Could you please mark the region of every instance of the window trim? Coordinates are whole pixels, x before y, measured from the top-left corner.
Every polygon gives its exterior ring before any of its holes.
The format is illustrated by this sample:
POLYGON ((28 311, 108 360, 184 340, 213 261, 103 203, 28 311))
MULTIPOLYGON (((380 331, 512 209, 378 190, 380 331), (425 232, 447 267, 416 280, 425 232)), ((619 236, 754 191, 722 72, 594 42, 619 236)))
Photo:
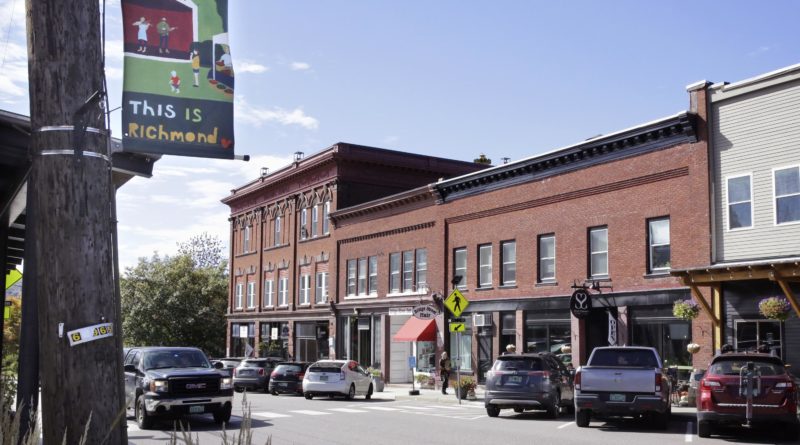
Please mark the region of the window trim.
POLYGON ((557 265, 556 261, 557 255, 557 242, 555 233, 547 233, 545 234, 541 234, 537 236, 537 283, 549 283, 556 282, 557 265), (552 238, 553 244, 553 257, 543 257, 542 254, 541 244, 542 240, 547 238, 552 238), (547 260, 552 258, 553 264, 553 277, 543 277, 542 272, 542 260, 547 260))
POLYGON ((311 302, 310 297, 310 273, 300 274, 299 281, 298 298, 298 302, 300 306, 310 306, 311 302))
MULTIPOLYGON (((754 229, 755 225, 754 208, 753 183, 753 175, 751 171, 746 173, 736 174, 725 176, 725 211, 725 229, 727 232, 731 232, 754 229), (730 188, 729 183, 731 179, 743 178, 741 177, 749 177, 750 201, 739 201, 732 203, 729 200, 729 196, 730 188), (738 204, 748 202, 750 203, 750 225, 736 228, 731 228, 731 223, 730 206, 733 204, 738 204)), ((773 175, 773 184, 774 182, 774 173, 773 175)))
MULTIPOLYGON (((781 167, 776 167, 772 169, 772 193, 773 215, 773 226, 787 226, 800 224, 800 219, 788 222, 778 223, 777 217, 778 199, 776 187, 776 182, 775 173, 780 170, 797 169, 799 177, 800 175, 800 164, 794 164, 781 167)), ((782 197, 800 196, 800 192, 781 196, 782 197)))
POLYGON ((273 221, 273 233, 274 241, 273 239, 274 246, 280 246, 281 244, 282 233, 281 220, 281 215, 276 215, 273 221))
POLYGON ((671 246, 671 219, 669 215, 656 217, 646 219, 647 262, 647 268, 648 274, 656 275, 657 274, 667 274, 671 269, 671 261, 672 257, 671 246), (651 232, 651 224, 659 221, 667 221, 668 225, 668 230, 669 242, 665 244, 654 245, 652 241, 651 232), (659 267, 657 268, 653 267, 653 247, 665 246, 669 246, 670 252, 669 260, 670 266, 666 267, 659 267))
POLYGON ((244 283, 237 282, 236 285, 236 290, 234 302, 235 306, 235 309, 239 310, 243 309, 243 301, 244 283))
POLYGON ((501 268, 500 271, 500 286, 514 286, 517 284, 516 275, 517 268, 516 253, 516 239, 512 240, 500 241, 501 268), (505 254, 505 245, 513 245, 514 251, 514 280, 510 281, 505 279, 506 271, 506 264, 511 264, 506 261, 505 254))
POLYGON ((315 304, 325 304, 328 300, 328 272, 324 272, 318 271, 315 277, 315 304))
POLYGON ((289 307, 288 292, 288 277, 284 276, 279 278, 278 301, 278 307, 289 307), (283 287, 283 289, 280 288, 283 287), (283 302, 280 301, 283 300, 283 302))
POLYGON ((457 275, 459 275, 458 271, 463 271, 461 275, 462 279, 456 286, 457 289, 462 290, 467 289, 468 262, 468 250, 466 246, 461 247, 453 248, 453 278, 457 275), (459 269, 457 266, 456 256, 459 251, 463 251, 464 267, 459 269))
POLYGON ((610 276, 610 266, 609 243, 609 232, 607 224, 602 226, 589 227, 587 232, 588 254, 588 274, 589 278, 606 278, 610 276), (606 234, 606 242, 607 246, 605 251, 601 251, 593 252, 592 249, 592 239, 591 232, 605 230, 606 234), (601 253, 605 252, 606 258, 606 273, 602 274, 593 274, 592 265, 592 255, 595 253, 601 253))
POLYGON ((478 245, 478 259, 477 263, 478 269, 478 289, 484 288, 491 288, 493 284, 493 263, 492 250, 493 246, 492 243, 487 243, 478 245), (481 260, 482 260, 481 255, 484 248, 488 247, 489 255, 489 261, 488 265, 484 266, 481 260), (483 267, 488 267, 489 273, 489 279, 488 283, 481 282, 482 276, 481 272, 483 267))
POLYGON ((247 309, 253 309, 256 307, 255 302, 255 281, 247 281, 247 309))
POLYGON ((273 297, 275 293, 274 292, 274 278, 264 279, 264 307, 274 307, 274 301, 273 297))

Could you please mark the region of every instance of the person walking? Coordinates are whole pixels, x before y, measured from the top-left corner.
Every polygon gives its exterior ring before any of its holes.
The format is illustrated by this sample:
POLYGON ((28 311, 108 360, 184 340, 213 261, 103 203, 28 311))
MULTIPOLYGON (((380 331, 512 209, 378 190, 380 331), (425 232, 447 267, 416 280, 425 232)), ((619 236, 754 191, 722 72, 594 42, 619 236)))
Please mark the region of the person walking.
POLYGON ((447 391, 451 369, 451 364, 446 351, 442 353, 441 358, 439 363, 441 380, 442 384, 442 394, 447 394, 447 391))
POLYGON ((516 346, 513 344, 508 344, 506 347, 506 352, 504 355, 516 354, 516 346))

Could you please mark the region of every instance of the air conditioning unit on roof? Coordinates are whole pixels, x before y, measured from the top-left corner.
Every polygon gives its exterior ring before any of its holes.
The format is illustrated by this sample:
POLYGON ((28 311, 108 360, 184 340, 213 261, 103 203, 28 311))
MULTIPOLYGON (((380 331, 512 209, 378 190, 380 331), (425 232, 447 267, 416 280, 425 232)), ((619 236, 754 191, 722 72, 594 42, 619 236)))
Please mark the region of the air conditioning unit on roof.
POLYGON ((486 314, 473 314, 473 325, 476 327, 487 327, 492 325, 491 316, 486 314))

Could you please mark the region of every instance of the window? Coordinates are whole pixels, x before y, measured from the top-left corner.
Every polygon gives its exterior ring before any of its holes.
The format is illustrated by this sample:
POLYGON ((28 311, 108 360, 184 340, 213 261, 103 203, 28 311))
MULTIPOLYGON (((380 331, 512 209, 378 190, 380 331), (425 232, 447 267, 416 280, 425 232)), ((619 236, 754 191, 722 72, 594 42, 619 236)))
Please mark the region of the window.
POLYGON ((360 258, 358 261, 358 295, 365 295, 367 292, 367 258, 360 258))
POLYGON ((328 285, 328 272, 317 272, 316 277, 316 290, 315 299, 316 303, 324 303, 327 301, 328 291, 327 287, 328 285))
POLYGON ((311 235, 313 237, 319 236, 318 235, 318 229, 319 217, 318 219, 319 214, 318 209, 319 211, 318 205, 314 205, 312 209, 311 235))
POLYGON ((346 295, 356 295, 357 266, 357 262, 355 259, 347 260, 347 286, 346 295))
POLYGON ((455 286, 459 289, 466 289, 467 285, 467 248, 459 248, 454 250, 454 277, 459 275, 460 279, 455 286))
POLYGON ((608 230, 606 226, 601 228, 594 228, 590 229, 590 276, 592 277, 608 275, 608 230))
POLYGON ((427 249, 416 249, 416 266, 415 285, 415 289, 419 291, 427 286, 427 249))
POLYGON ((727 178, 728 222, 728 226, 729 230, 752 227, 752 222, 753 218, 752 211, 752 199, 751 176, 747 175, 727 178))
POLYGON ((250 308, 254 308, 255 306, 255 282, 248 282, 247 301, 247 307, 250 308))
POLYGON ((403 267, 402 271, 403 283, 403 292, 409 292, 413 291, 413 281, 414 251, 403 251, 403 267))
POLYGON ((501 285, 507 286, 516 284, 516 241, 508 241, 501 243, 502 266, 501 275, 501 285))
POLYGON ((274 304, 274 279, 267 279, 264 283, 264 306, 268 307, 272 307, 274 304))
POLYGON ((734 328, 735 342, 734 347, 736 352, 755 352, 761 347, 766 347, 771 354, 782 357, 782 330, 780 321, 762 320, 753 321, 749 320, 734 320, 734 328))
POLYGON ((288 306, 288 277, 281 277, 279 283, 279 306, 288 306))
POLYGON ((550 234, 539 236, 538 245, 538 282, 554 281, 556 277, 555 273, 556 263, 556 250, 555 246, 556 240, 555 235, 550 234))
POLYGON ((368 292, 371 296, 377 294, 377 285, 378 281, 377 274, 377 256, 369 256, 369 262, 368 266, 369 268, 368 272, 369 276, 368 287, 368 292))
POLYGON ((670 269, 670 218, 660 218, 654 219, 648 221, 648 242, 649 272, 663 272, 670 269))
POLYGON ((300 276, 299 291, 299 305, 310 305, 310 274, 303 274, 300 276))
POLYGON ((800 167, 792 167, 776 170, 774 172, 775 215, 775 224, 780 224, 800 221, 800 167))
POLYGON ((244 228, 243 251, 243 253, 247 253, 250 252, 251 229, 249 225, 244 228))
POLYGON ((400 257, 400 253, 390 253, 390 281, 389 285, 390 293, 400 293, 400 272, 401 266, 400 257))
POLYGON ((242 309, 243 305, 243 284, 241 283, 237 283, 236 287, 235 302, 235 308, 238 309, 242 309))
POLYGON ((304 240, 308 237, 307 222, 307 217, 308 209, 304 207, 301 211, 300 233, 300 237, 303 241, 304 240))
POLYGON ((322 220, 323 228, 323 234, 328 234, 329 232, 329 221, 330 205, 330 201, 328 201, 324 203, 323 212, 323 222, 322 220))
POLYGON ((275 217, 274 224, 274 245, 278 247, 281 243, 281 218, 279 215, 275 217))
POLYGON ((479 246, 479 287, 491 287, 492 283, 492 246, 489 244, 479 246))

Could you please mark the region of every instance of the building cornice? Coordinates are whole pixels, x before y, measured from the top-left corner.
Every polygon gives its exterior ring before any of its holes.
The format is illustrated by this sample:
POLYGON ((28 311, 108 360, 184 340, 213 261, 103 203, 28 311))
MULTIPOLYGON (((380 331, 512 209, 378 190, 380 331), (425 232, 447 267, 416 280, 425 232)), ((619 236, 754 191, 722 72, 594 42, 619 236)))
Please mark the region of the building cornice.
POLYGON ((382 213, 393 210, 428 201, 430 205, 435 205, 434 195, 431 187, 427 185, 382 198, 350 207, 330 213, 329 217, 335 226, 340 226, 343 222, 378 213, 382 213))

